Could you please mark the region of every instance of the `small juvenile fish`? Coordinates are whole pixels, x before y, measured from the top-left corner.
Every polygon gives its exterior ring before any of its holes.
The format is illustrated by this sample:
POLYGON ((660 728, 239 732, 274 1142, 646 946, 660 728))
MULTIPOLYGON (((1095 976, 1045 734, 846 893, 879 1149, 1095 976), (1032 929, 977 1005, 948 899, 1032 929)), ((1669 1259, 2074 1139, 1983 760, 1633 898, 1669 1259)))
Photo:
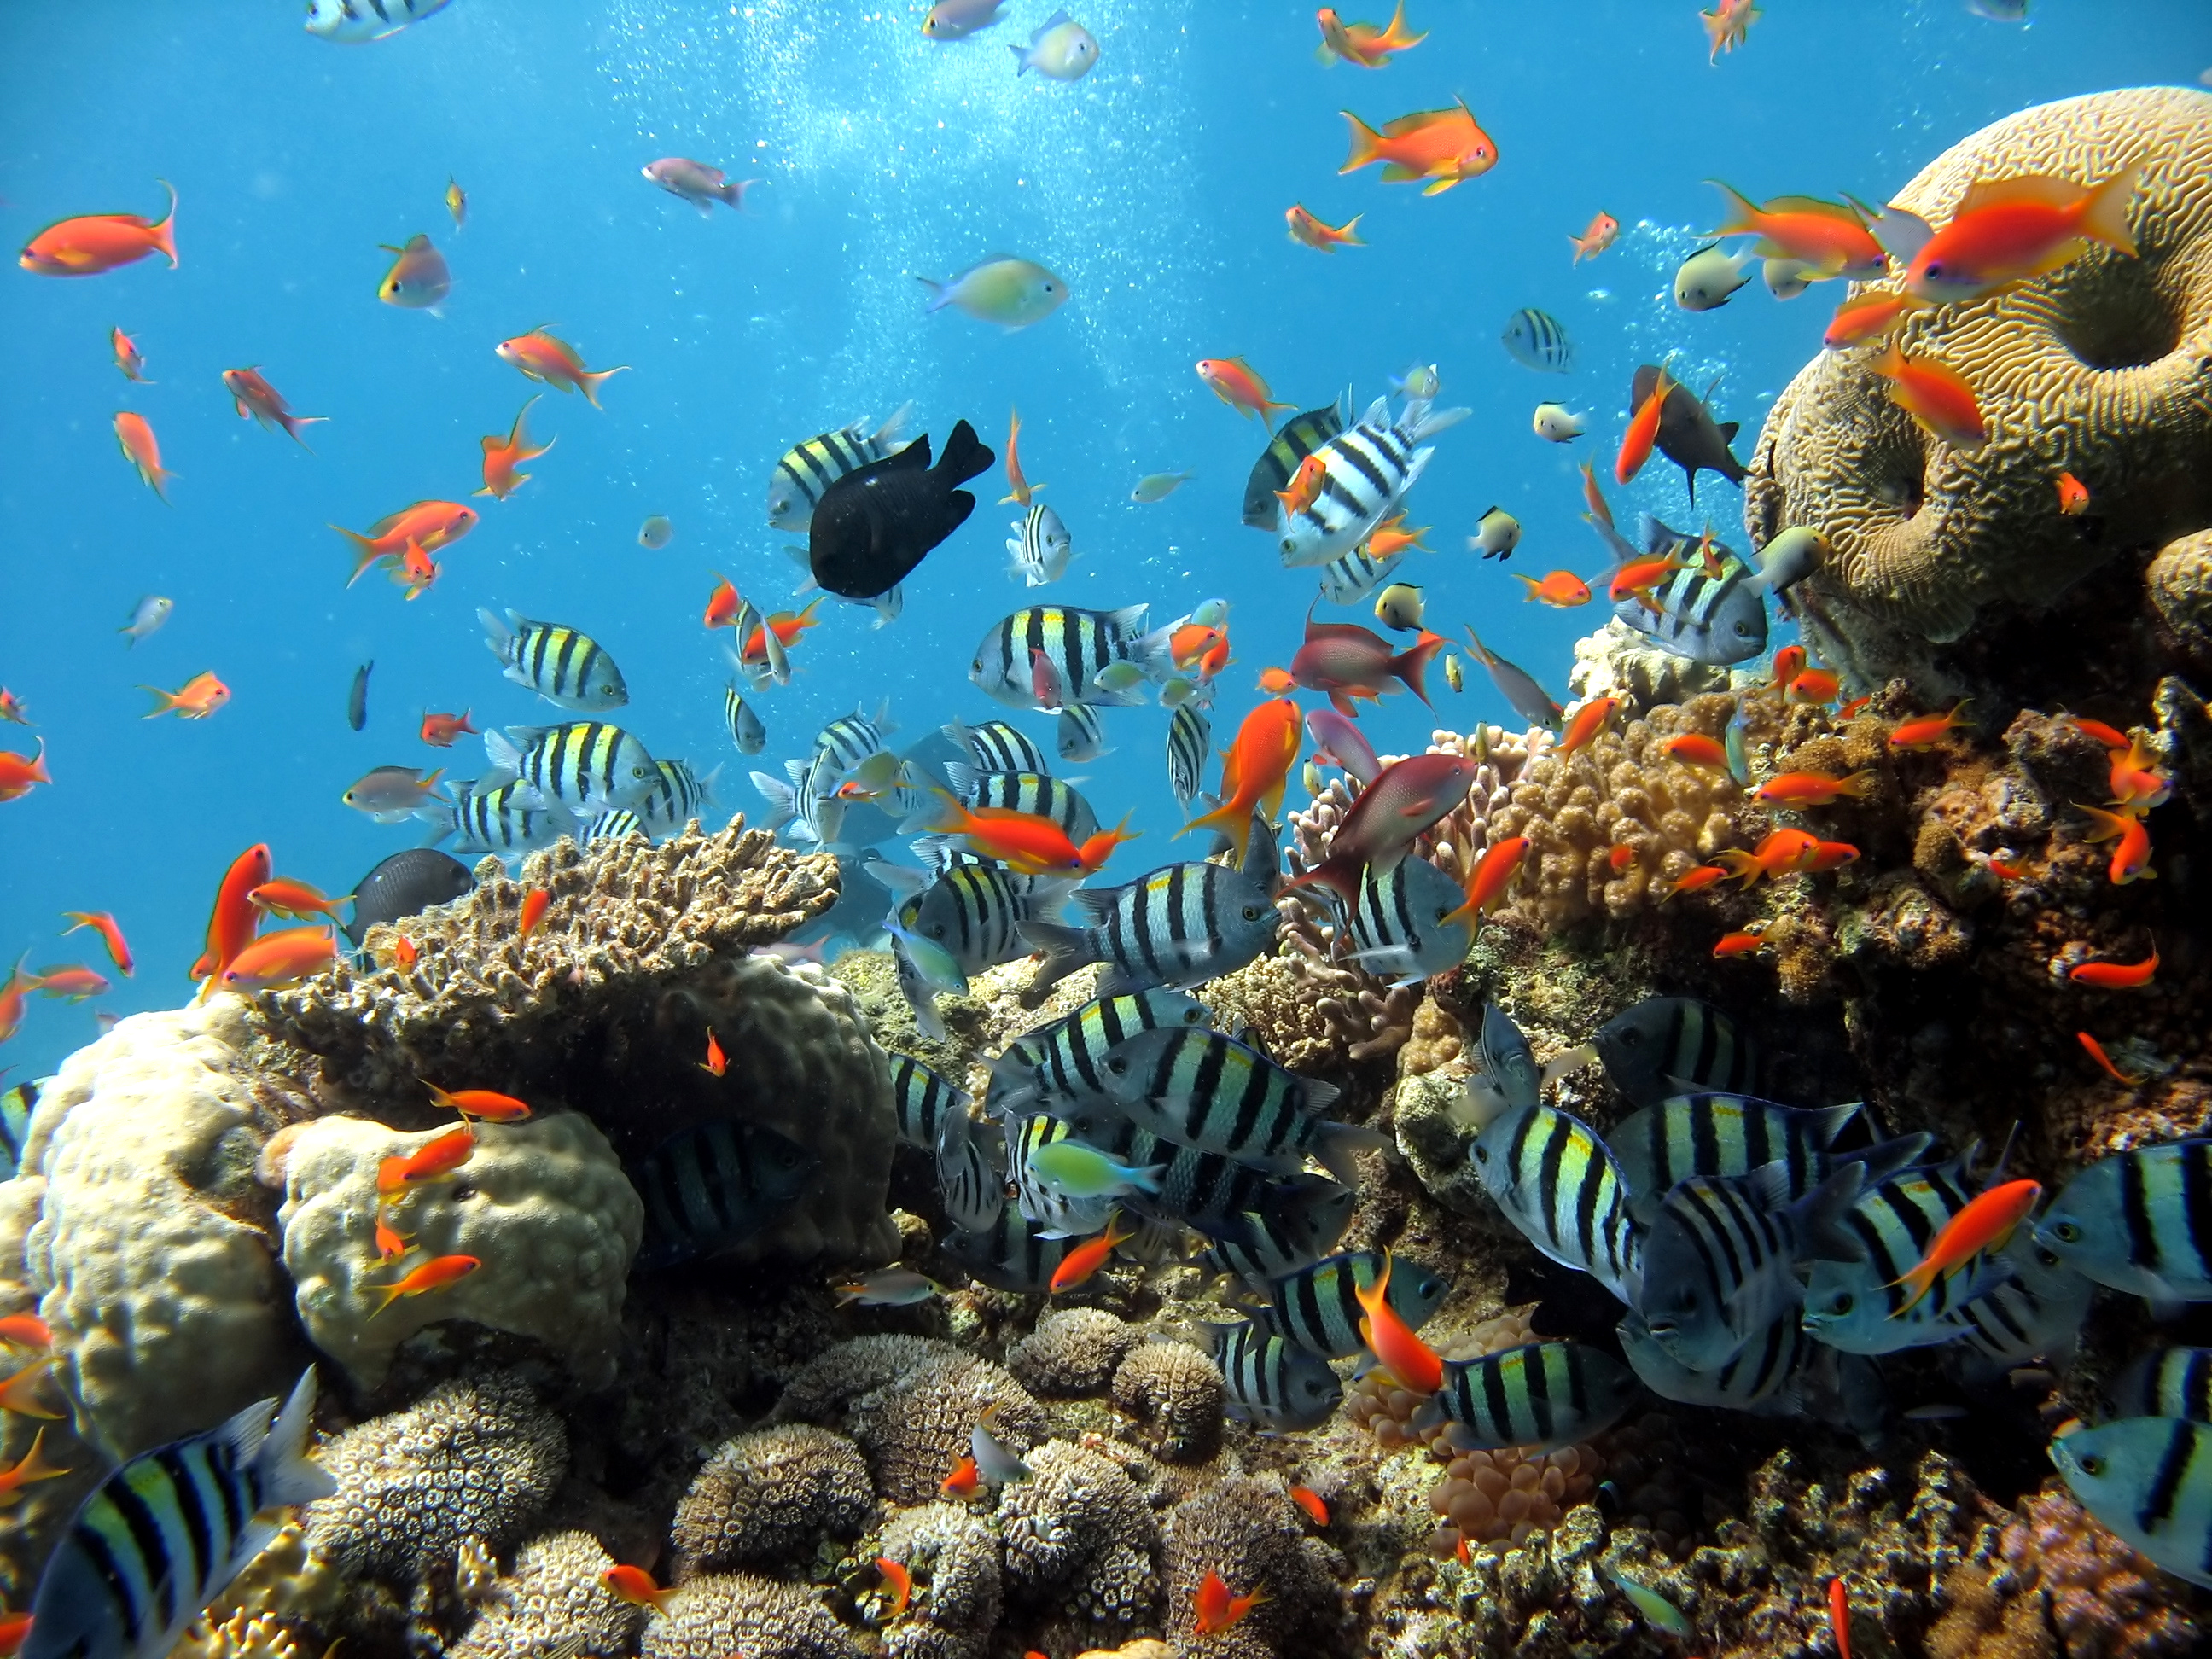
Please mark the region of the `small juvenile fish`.
POLYGON ((1759 260, 1753 250, 1730 256, 1717 241, 1698 249, 1679 266, 1673 283, 1673 295, 1679 309, 1702 313, 1726 305, 1731 297, 1751 280, 1748 269, 1759 260))
POLYGON ((1195 475, 1187 471, 1148 474, 1141 477, 1131 492, 1131 501, 1141 504, 1152 504, 1164 499, 1195 475))
POLYGON ((1301 205, 1295 204, 1285 212, 1289 237, 1293 242, 1325 252, 1333 252, 1338 246, 1366 246, 1355 232, 1361 216, 1358 214, 1340 226, 1331 227, 1301 205))
POLYGON ((128 379, 143 384, 151 384, 143 374, 144 360, 135 343, 118 326, 111 330, 111 346, 117 368, 128 379))
POLYGON ((609 1567, 600 1576, 600 1582, 619 1600, 632 1606, 662 1609, 678 1591, 675 1587, 662 1589, 647 1571, 633 1565, 623 1564, 609 1567))
POLYGON ((934 41, 947 42, 964 39, 1003 20, 1004 0, 937 0, 922 21, 921 32, 934 41))
POLYGON ((1604 1569, 1607 1577, 1623 1592, 1647 1620, 1668 1634, 1682 1639, 1693 1635, 1693 1626, 1680 1608, 1659 1593, 1626 1576, 1609 1564, 1604 1569))
POLYGON ((1030 1171, 1047 1188, 1060 1197, 1077 1200, 1120 1197, 1133 1192, 1157 1193, 1164 1165, 1154 1164, 1140 1168, 1120 1163, 1107 1154, 1079 1141, 1061 1140, 1033 1150, 1027 1163, 1030 1171))
POLYGON ((1396 631, 1419 631, 1423 625, 1424 609, 1423 591, 1419 586, 1407 583, 1394 583, 1384 588, 1378 597, 1374 610, 1376 618, 1386 627, 1396 631))
POLYGON ((373 659, 362 665, 356 670, 349 688, 347 704, 347 717, 349 726, 357 732, 365 729, 367 720, 367 696, 369 677, 374 663, 373 659))
POLYGON ((659 550, 669 545, 673 538, 673 526, 666 517, 656 514, 644 519, 638 535, 639 544, 649 550, 659 550))
POLYGON ((730 181, 723 171, 684 157, 667 157, 653 161, 641 169, 641 175, 668 192, 693 204, 702 216, 711 216, 712 205, 718 201, 742 212, 745 191, 763 181, 757 179, 730 181))
POLYGON ((1468 550, 1479 552, 1483 558, 1508 559, 1517 546, 1522 537, 1522 527, 1516 518, 1494 504, 1479 520, 1475 534, 1468 538, 1468 550))
POLYGON ((159 630, 169 619, 174 610, 174 601, 166 597, 149 595, 138 600, 129 621, 117 631, 129 636, 129 643, 132 647, 141 640, 159 630))
POLYGON ((1533 429, 1539 437, 1553 443, 1566 443, 1583 434, 1586 429, 1585 421, 1558 403, 1544 403, 1537 406, 1532 422, 1533 429))
POLYGON ((977 1473, 982 1480, 994 1484, 1006 1484, 1027 1480, 1033 1474, 1031 1469, 984 1425, 978 1423, 971 1431, 971 1455, 977 1473))
POLYGON ((1235 1594, 1218 1571, 1210 1569, 1194 1597, 1194 1629, 1200 1638, 1215 1637, 1231 1629, 1267 1598, 1264 1591, 1255 1590, 1241 1595, 1235 1594))
POLYGON ((839 1305, 857 1304, 866 1306, 905 1306, 917 1304, 943 1293, 943 1287, 922 1273, 906 1268, 886 1268, 875 1271, 835 1287, 839 1305))
POLYGON ((1572 264, 1578 265, 1585 257, 1594 258, 1611 247, 1616 240, 1620 228, 1619 221, 1609 214, 1601 211, 1595 215, 1584 232, 1579 234, 1568 234, 1568 239, 1576 250, 1572 264))
POLYGON ((1018 77, 1032 69, 1048 78, 1069 83, 1079 79, 1096 65, 1101 54, 1097 41, 1062 8, 1057 10, 1033 33, 1028 47, 1008 44, 1016 59, 1018 77))
POLYGON ((451 174, 443 198, 457 232, 465 227, 467 216, 467 198, 465 193, 451 174))
POLYGON ((917 277, 930 291, 928 313, 952 307, 981 321, 997 324, 1011 333, 1044 320, 1065 303, 1070 292, 1064 280, 1042 265, 1024 258, 1003 256, 982 261, 952 277, 940 281, 927 277, 917 277))
POLYGON ((442 318, 441 305, 452 289, 450 271, 444 258, 425 234, 417 233, 402 246, 379 245, 397 257, 377 288, 380 301, 401 308, 423 309, 442 318))

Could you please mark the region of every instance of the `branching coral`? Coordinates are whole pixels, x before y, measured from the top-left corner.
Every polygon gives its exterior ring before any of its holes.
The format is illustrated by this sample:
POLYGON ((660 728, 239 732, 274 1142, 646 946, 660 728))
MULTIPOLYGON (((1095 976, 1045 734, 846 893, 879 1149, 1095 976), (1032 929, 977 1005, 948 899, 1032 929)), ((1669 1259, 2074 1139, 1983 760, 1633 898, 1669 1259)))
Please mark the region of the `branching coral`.
POLYGON ((677 1508, 672 1529, 679 1579, 726 1568, 772 1565, 810 1551, 824 1535, 849 1540, 866 1526, 875 1500, 866 1462, 852 1441, 809 1425, 785 1425, 740 1436, 723 1444, 701 1469, 677 1508))

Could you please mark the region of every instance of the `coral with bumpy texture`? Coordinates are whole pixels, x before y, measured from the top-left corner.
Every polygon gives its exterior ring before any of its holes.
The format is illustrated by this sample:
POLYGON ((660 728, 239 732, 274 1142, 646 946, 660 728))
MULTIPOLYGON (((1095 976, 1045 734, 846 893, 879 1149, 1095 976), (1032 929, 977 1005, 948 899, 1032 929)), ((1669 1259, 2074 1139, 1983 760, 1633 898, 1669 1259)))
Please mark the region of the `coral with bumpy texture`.
POLYGON ((612 1381, 628 1269, 639 1242, 644 1208, 604 1137, 582 1115, 570 1113, 513 1124, 479 1124, 471 1155, 453 1180, 429 1183, 391 1206, 380 1206, 376 1184, 381 1161, 416 1152, 432 1133, 406 1134, 363 1119, 330 1116, 297 1127, 284 1158, 287 1198, 281 1213, 284 1265, 295 1284, 295 1304, 310 1340, 368 1387, 380 1383, 400 1343, 430 1324, 462 1320, 542 1341, 588 1387, 612 1381), (423 1261, 454 1255, 473 1257, 483 1265, 449 1287, 386 1302, 380 1291, 423 1261), (386 1261, 375 1247, 380 1218, 410 1241, 412 1254, 386 1261))
MULTIPOLYGON (((2212 94, 2173 87, 2109 90, 2012 113, 1954 145, 1891 199, 1942 226, 1972 183, 2033 173, 2094 185, 2139 160, 2138 194, 2128 217, 2140 258, 2097 246, 2056 272, 1990 298, 1908 314, 1895 337, 1908 353, 1937 358, 1972 386, 1990 431, 1987 444, 1970 452, 1930 439, 1887 397, 1869 352, 1820 353, 1784 391, 1764 426, 1746 488, 1746 520, 1760 545, 1789 526, 1819 528, 1832 549, 1822 567, 1796 590, 1827 656, 1877 681, 1917 660, 1918 642, 1957 640, 1990 602, 2047 603, 2116 550, 2155 546, 2212 525, 2212 492, 2203 459, 2212 450, 2212 405, 2203 398, 2202 365, 2212 347, 2212 94), (2088 484, 2098 508, 2087 515, 2056 512, 2052 481, 2064 471, 2088 484)), ((1895 289, 1896 276, 1852 293, 1895 289)))
POLYGON ((1279 1064, 1299 1073, 1322 1070, 1342 1061, 1346 1041, 1344 1029, 1324 1013, 1315 994, 1310 955, 1290 937, 1295 929, 1304 925, 1304 907, 1291 903, 1282 907, 1287 917, 1283 937, 1291 947, 1280 955, 1262 956, 1235 972, 1208 981, 1193 993, 1207 1008, 1218 1029, 1237 1030, 1279 1064))
POLYGON ((603 1581, 603 1575, 617 1564, 596 1539, 584 1531, 565 1531, 533 1538, 518 1552, 513 1572, 497 1579, 489 1590, 486 1609, 448 1651, 451 1659, 546 1659, 566 1641, 576 1640, 581 1654, 608 1656, 628 1651, 645 1620, 645 1610, 617 1598, 603 1581))
POLYGON ((678 1506, 672 1530, 678 1580, 726 1567, 769 1565, 805 1553, 825 1535, 850 1540, 864 1528, 875 1504, 867 1467, 858 1448, 843 1437, 810 1425, 785 1425, 740 1436, 724 1443, 700 1470, 678 1506))
POLYGON ((960 1504, 937 1502, 903 1512, 885 1527, 878 1541, 877 1553, 905 1566, 916 1585, 908 1613, 892 1623, 884 1636, 884 1651, 894 1659, 982 1659, 1000 1620, 1002 1589, 1000 1553, 996 1537, 981 1516, 960 1504))
POLYGON ((1018 1455, 1046 1431, 1044 1412, 1009 1372, 992 1361, 963 1352, 931 1358, 896 1381, 853 1401, 847 1428, 867 1455, 878 1489, 886 1499, 904 1506, 933 1498, 959 1459, 969 1454, 973 1430, 986 1425, 1005 1447, 1018 1455))
POLYGON ((1159 1524, 1134 1482, 1119 1464, 1100 1452, 1055 1438, 1027 1454, 1032 1477, 1004 1488, 1000 1499, 999 1517, 1008 1598, 1055 1619, 1054 1639, 1043 1643, 1048 1652, 1115 1645, 1155 1616, 1161 1591, 1157 1564, 1159 1524))
POLYGON ((1199 1589, 1209 1573, 1217 1573, 1236 1592, 1264 1591, 1267 1598, 1228 1631, 1209 1637, 1193 1635, 1182 1644, 1184 1654, 1205 1659, 1264 1659, 1333 1632, 1341 1609, 1344 1559, 1333 1547, 1308 1534, 1281 1479, 1234 1474, 1175 1505, 1164 1529, 1170 1626, 1186 1630, 1199 1589))
POLYGON ((1006 1355, 1008 1369, 1032 1392, 1047 1396, 1072 1397, 1096 1394, 1105 1388, 1138 1336, 1138 1332, 1109 1312, 1096 1308, 1073 1308, 1050 1312, 1039 1321, 1031 1333, 1014 1344, 1006 1355))
POLYGON ((200 1006, 133 1016, 68 1059, 41 1093, 13 1187, 38 1206, 22 1251, 27 1287, 53 1333, 54 1376, 69 1395, 79 1433, 117 1461, 204 1428, 259 1398, 284 1395, 299 1373, 301 1360, 276 1310, 284 1297, 270 1234, 247 1218, 266 1208, 251 1174, 261 1146, 252 1077, 242 1056, 250 1037, 242 1002, 221 994, 200 1006))
POLYGON ((1113 1375, 1113 1403, 1137 1419, 1144 1442, 1164 1458, 1182 1462, 1204 1461, 1218 1448, 1221 1437, 1225 1384, 1219 1369, 1207 1355, 1186 1342, 1157 1340, 1142 1343, 1130 1352, 1113 1375))
POLYGON ((2039 1592, 2069 1655, 2085 1659, 2203 1652, 2208 1632, 2203 1624, 2172 1601, 2155 1566, 2096 1522, 2068 1492, 2055 1486, 2023 1500, 2018 1516, 2004 1529, 1999 1554, 2025 1587, 2039 1592))
POLYGON ((194 1624, 170 1652, 170 1659, 301 1659, 301 1649, 293 1632, 279 1619, 269 1613, 250 1614, 240 1612, 219 1623, 211 1624, 204 1619, 194 1624))
POLYGON ((1728 690, 1730 682, 1729 670, 1665 651, 1614 617, 1596 631, 1577 641, 1568 684, 1572 696, 1583 701, 1609 695, 1624 700, 1629 714, 1644 713, 1662 704, 1678 704, 1695 696, 1728 690))
POLYGON ((775 1420, 826 1423, 841 1417, 852 1401, 895 1382, 931 1358, 960 1352, 956 1345, 932 1338, 901 1334, 874 1334, 838 1342, 809 1362, 788 1382, 772 1413, 775 1420))
POLYGON ((498 1551, 512 1546, 559 1483, 568 1462, 567 1431, 526 1384, 510 1374, 446 1383, 404 1410, 368 1420, 333 1437, 319 1449, 319 1461, 337 1483, 337 1492, 307 1506, 304 1518, 309 1547, 349 1577, 375 1577, 402 1588, 449 1572, 464 1540, 480 1538, 498 1551))
POLYGON ((2212 531, 2199 531, 2170 542, 2151 562, 2145 578, 2151 603, 2181 650, 2203 665, 2212 666, 2212 531))
POLYGON ((862 1659, 862 1646, 807 1588, 741 1573, 699 1577, 679 1588, 647 1626, 639 1650, 642 1659, 862 1659))

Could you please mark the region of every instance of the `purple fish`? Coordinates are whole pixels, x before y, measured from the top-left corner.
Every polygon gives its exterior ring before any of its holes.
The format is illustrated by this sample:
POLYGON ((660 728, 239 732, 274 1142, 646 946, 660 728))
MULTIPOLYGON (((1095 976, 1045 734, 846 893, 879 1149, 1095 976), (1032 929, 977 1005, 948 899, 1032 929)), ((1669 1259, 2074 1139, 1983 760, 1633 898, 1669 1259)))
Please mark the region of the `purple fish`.
POLYGON ((1387 765, 1353 804, 1330 842, 1329 856, 1322 864, 1289 884, 1294 886, 1319 882, 1352 902, 1358 902, 1362 873, 1370 866, 1386 875, 1402 861, 1416 839, 1467 799, 1479 769, 1477 761, 1464 756, 1432 753, 1403 758, 1387 765))
POLYGON ((1316 758, 1339 767, 1364 786, 1371 784, 1382 769, 1373 746, 1364 738, 1355 721, 1329 708, 1310 712, 1306 717, 1306 730, 1320 752, 1316 758))

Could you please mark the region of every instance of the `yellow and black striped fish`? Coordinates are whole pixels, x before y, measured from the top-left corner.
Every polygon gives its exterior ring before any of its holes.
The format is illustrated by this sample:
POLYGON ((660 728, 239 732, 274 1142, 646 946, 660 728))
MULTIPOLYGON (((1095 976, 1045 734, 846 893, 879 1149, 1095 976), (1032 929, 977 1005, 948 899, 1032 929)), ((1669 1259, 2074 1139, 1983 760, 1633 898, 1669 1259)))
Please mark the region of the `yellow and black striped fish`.
POLYGON ((1794 1387, 1812 1366, 1820 1349, 1793 1310, 1777 1318, 1723 1365, 1711 1371, 1694 1371, 1670 1355, 1652 1336, 1639 1314, 1631 1312, 1618 1324, 1618 1334, 1630 1366, 1647 1388, 1661 1397, 1680 1403, 1741 1411, 1778 1413, 1788 1411, 1797 1403, 1794 1387))
POLYGON ((975 1278, 996 1289, 1020 1294, 1047 1291, 1054 1274, 1079 1240, 1043 1237, 1042 1230, 1029 1222, 1016 1206, 1006 1206, 994 1224, 984 1232, 954 1231, 943 1240, 941 1249, 975 1278))
POLYGON ((610 655, 591 637, 562 624, 532 621, 509 609, 503 622, 489 610, 478 610, 478 617, 487 633, 487 647, 506 666, 504 677, 563 708, 586 713, 601 712, 627 704, 629 696, 622 673, 610 655))
POLYGON ((640 1266, 659 1267, 711 1256, 735 1246, 768 1225, 805 1189, 820 1164, 815 1153, 768 1125, 717 1118, 688 1129, 666 1140, 631 1170, 631 1179, 645 1205, 643 1238, 636 1260, 640 1266))
POLYGON ((890 1056, 893 1097, 899 1127, 899 1138, 904 1144, 934 1152, 939 1125, 945 1114, 954 1111, 967 1113, 970 1097, 933 1068, 910 1055, 895 1054, 890 1056))
POLYGON ((1638 1108, 1652 1106, 1671 1095, 1706 1091, 1728 1093, 1749 1093, 1756 1071, 1756 1054, 1731 1018, 1718 1010, 1689 998, 1660 997, 1641 1000, 1602 1025, 1590 1041, 1611 1081, 1638 1108))
POLYGON ((417 810, 416 816, 438 827, 441 835, 453 834, 456 853, 472 854, 489 853, 506 858, 553 844, 565 835, 576 834, 578 820, 558 803, 544 801, 533 787, 513 777, 503 781, 491 780, 488 788, 474 784, 456 784, 453 805, 437 801, 417 810))
POLYGON ((1320 1259, 1341 1240, 1358 1198, 1355 1190, 1332 1182, 1324 1187, 1302 1189, 1292 1202, 1273 1202, 1258 1210, 1231 1213, 1215 1220, 1209 1232, 1212 1243, 1200 1260, 1209 1272, 1233 1275, 1255 1290, 1264 1291, 1268 1281, 1320 1259))
POLYGON ((787 532, 804 532, 810 528, 813 509, 829 487, 854 471, 885 458, 903 447, 899 435, 913 409, 911 403, 902 405, 872 434, 864 417, 844 428, 823 432, 793 446, 776 465, 768 492, 767 507, 769 524, 787 532))
POLYGON ((1205 1323, 1201 1328, 1208 1351, 1222 1374, 1225 1386, 1224 1409, 1229 1416, 1277 1432, 1314 1428, 1328 1420, 1341 1400, 1341 1382, 1324 1359, 1298 1348, 1249 1321, 1227 1324, 1205 1323))
POLYGON ((1100 825, 1094 810, 1079 793, 1065 782, 1045 775, 1026 771, 984 771, 958 762, 950 762, 944 768, 951 792, 968 807, 1012 810, 1048 818, 1060 828, 1071 842, 1079 846, 1097 833, 1100 825))
MULTIPOLYGON (((1366 1316, 1357 1292, 1371 1290, 1383 1270, 1383 1253, 1369 1249, 1334 1255, 1268 1281, 1269 1305, 1263 1316, 1270 1330, 1306 1352, 1327 1358, 1349 1358, 1362 1350, 1361 1322, 1366 1316)), ((1401 1260, 1394 1264, 1385 1300, 1410 1328, 1418 1328, 1435 1313, 1449 1292, 1449 1284, 1438 1275, 1401 1260)))
POLYGON ((1210 756, 1211 720, 1194 702, 1176 705, 1170 718, 1166 748, 1170 782, 1181 805, 1187 807, 1200 791, 1210 756))
POLYGON ((1164 678, 1171 669, 1168 629, 1144 632, 1148 605, 1139 605, 1105 612, 1060 606, 1036 606, 1018 611, 994 625, 978 645, 970 665, 970 681, 995 701, 1015 708, 1043 708, 1076 702, 1116 704, 1142 701, 1137 695, 1102 690, 1096 678, 1106 669, 1127 661, 1148 678, 1164 678))
POLYGON ((2099 1284, 2162 1302, 2212 1300, 2212 1139, 2198 1138, 2137 1148, 2107 1157, 2077 1173, 2052 1202, 2035 1236, 2063 1260, 2099 1284))
POLYGON ((1349 388, 1333 404, 1298 413, 1278 428, 1250 471, 1243 498, 1242 522, 1253 528, 1273 532, 1279 523, 1281 507, 1279 497, 1305 457, 1342 432, 1351 410, 1349 388))
POLYGON ((1623 1302, 1635 1306, 1638 1245, 1627 1207, 1626 1190, 1609 1149, 1589 1127, 1571 1115, 1538 1103, 1514 1108, 1492 1117, 1478 1135, 1470 1154, 1479 1179, 1505 1215, 1540 1252, 1563 1265, 1590 1274, 1623 1302))
POLYGON ((970 751, 976 769, 984 772, 1022 772, 1043 775, 1050 771, 1041 747, 1010 721, 993 720, 971 727, 956 720, 943 728, 945 734, 970 751))
MULTIPOLYGON (((486 753, 496 775, 518 780, 536 793, 538 805, 555 804, 580 816, 617 808, 639 808, 663 779, 653 761, 639 739, 620 728, 600 721, 575 721, 544 727, 513 727, 485 733, 486 753)), ((524 805, 531 804, 527 792, 516 797, 524 805)))
POLYGON ((1443 1386, 1413 1419, 1418 1429, 1449 1420, 1454 1446, 1463 1450, 1522 1448, 1530 1457, 1586 1439, 1617 1421, 1638 1398, 1638 1380, 1626 1367, 1601 1350, 1579 1343, 1550 1342, 1527 1345, 1467 1361, 1445 1361, 1443 1386))
POLYGON ((1205 1006, 1189 995, 1163 990, 1151 990, 1093 1000, 1059 1020, 1012 1039, 991 1065, 992 1080, 986 1103, 995 1116, 1038 1110, 1046 1098, 1099 1098, 1108 1096, 1109 1079, 1102 1065, 1109 1053, 1123 1042, 1153 1028, 1185 1029, 1207 1024, 1210 1018, 1205 1006))

